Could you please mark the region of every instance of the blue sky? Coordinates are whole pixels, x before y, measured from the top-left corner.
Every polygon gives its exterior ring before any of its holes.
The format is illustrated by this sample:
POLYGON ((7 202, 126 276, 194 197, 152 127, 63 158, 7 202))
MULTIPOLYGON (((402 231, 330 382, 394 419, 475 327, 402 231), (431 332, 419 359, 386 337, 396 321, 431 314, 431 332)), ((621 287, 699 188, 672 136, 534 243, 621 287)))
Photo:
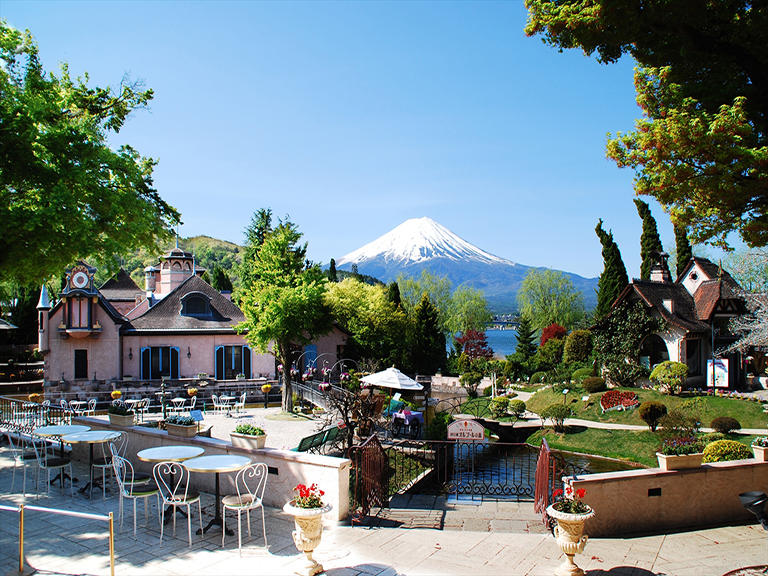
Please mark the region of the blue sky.
MULTIPOLYGON (((605 133, 631 129, 640 112, 634 101, 631 60, 606 67, 576 51, 561 53, 522 33, 527 15, 522 1, 501 2, 65 2, 1 0, 0 16, 18 28, 29 28, 39 44, 44 66, 52 71, 64 60, 76 75, 87 71, 94 85, 117 85, 125 75, 156 91, 149 111, 137 111, 114 141, 130 143, 144 155, 159 159, 154 182, 163 198, 183 212, 182 236, 204 234, 242 243, 244 229, 256 208, 271 207, 277 216, 289 215, 305 235, 313 261, 337 259, 412 217, 429 216, 480 248, 524 264, 551 267, 595 277, 602 269, 601 247, 593 230, 599 217, 614 233, 631 276, 638 276, 641 223, 633 205, 632 174, 604 158, 605 133)), ((651 200, 665 246, 672 247, 673 236, 667 215, 651 200)))

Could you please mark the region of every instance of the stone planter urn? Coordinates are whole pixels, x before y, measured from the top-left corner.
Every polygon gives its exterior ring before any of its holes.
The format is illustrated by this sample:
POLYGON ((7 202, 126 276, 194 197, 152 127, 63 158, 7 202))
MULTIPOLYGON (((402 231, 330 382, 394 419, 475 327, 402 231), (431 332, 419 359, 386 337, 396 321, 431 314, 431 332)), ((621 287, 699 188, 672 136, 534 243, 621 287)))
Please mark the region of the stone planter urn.
POLYGON ((764 462, 768 462, 768 447, 764 446, 758 446, 754 444, 751 446, 754 454, 754 458, 759 461, 764 462))
POLYGON ((259 449, 264 448, 266 438, 266 434, 260 435, 251 435, 241 434, 234 432, 230 432, 232 446, 234 447, 252 449, 259 449))
POLYGON ((666 455, 656 452, 660 470, 661 469, 666 471, 673 470, 691 469, 701 467, 702 461, 703 453, 698 453, 682 455, 666 455))
POLYGON ((582 552, 588 540, 588 536, 583 534, 585 521, 595 515, 591 507, 588 512, 576 514, 561 512, 555 509, 551 504, 546 511, 549 516, 557 521, 554 533, 558 546, 567 558, 554 572, 555 576, 584 576, 584 571, 575 564, 573 557, 578 553, 582 552))
POLYGON ((283 511, 294 517, 295 529, 292 533, 294 543, 298 550, 305 554, 307 563, 301 571, 295 571, 301 576, 313 576, 324 571, 323 567, 312 557, 313 552, 320 543, 323 529, 322 516, 331 510, 332 506, 328 504, 319 508, 302 508, 295 506, 293 500, 284 505, 283 511))
POLYGON ((185 438, 189 438, 194 437, 197 433, 197 425, 181 425, 169 423, 166 422, 166 429, 169 435, 181 437, 185 438))
POLYGON ((113 414, 108 414, 110 424, 125 427, 129 427, 134 425, 134 414, 120 415, 122 414, 113 414))

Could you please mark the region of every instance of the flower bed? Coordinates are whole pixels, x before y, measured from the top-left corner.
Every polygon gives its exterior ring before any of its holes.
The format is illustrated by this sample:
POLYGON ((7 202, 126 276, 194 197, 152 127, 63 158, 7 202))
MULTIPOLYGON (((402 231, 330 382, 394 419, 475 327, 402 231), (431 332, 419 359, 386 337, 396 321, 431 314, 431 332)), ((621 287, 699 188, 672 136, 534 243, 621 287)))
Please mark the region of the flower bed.
POLYGON ((601 409, 603 413, 610 410, 622 410, 634 408, 639 405, 639 401, 638 396, 635 392, 629 391, 609 390, 602 395, 600 401, 601 409))

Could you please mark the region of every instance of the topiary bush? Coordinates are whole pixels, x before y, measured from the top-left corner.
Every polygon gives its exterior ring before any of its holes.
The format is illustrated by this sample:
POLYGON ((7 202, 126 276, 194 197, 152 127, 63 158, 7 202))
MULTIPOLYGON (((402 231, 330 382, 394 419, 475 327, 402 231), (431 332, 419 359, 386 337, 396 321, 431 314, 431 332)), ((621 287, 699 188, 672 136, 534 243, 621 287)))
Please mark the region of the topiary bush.
POLYGON ((724 439, 712 442, 705 447, 703 453, 702 462, 706 463, 748 459, 751 459, 753 455, 751 450, 746 446, 736 441, 724 439))
POLYGON ((544 419, 550 419, 555 430, 556 431, 561 432, 565 431, 564 420, 572 415, 572 411, 570 407, 566 405, 557 403, 548 406, 540 412, 540 416, 544 419))
POLYGON ((507 412, 516 418, 521 418, 525 412, 527 408, 525 402, 521 400, 517 399, 513 399, 508 402, 507 412))
POLYGON ((592 333, 588 330, 574 330, 567 335, 564 346, 563 355, 563 361, 566 363, 587 361, 592 351, 592 333))
POLYGON ((538 371, 531 375, 529 380, 529 384, 539 384, 544 383, 546 376, 547 375, 545 371, 538 371))
POLYGON ((660 392, 668 394, 676 394, 680 392, 688 374, 688 366, 683 363, 671 361, 664 361, 655 367, 651 373, 650 378, 660 392))
POLYGON ((576 383, 581 384, 585 378, 593 376, 593 370, 590 366, 586 368, 580 368, 573 372, 570 379, 576 383))
POLYGON ((740 430, 741 426, 738 420, 732 417, 724 416, 723 416, 712 419, 711 426, 714 430, 722 434, 728 434, 736 430, 740 430))
POLYGON ((701 440, 705 445, 713 442, 726 439, 725 434, 718 432, 711 432, 701 436, 701 440))
POLYGON ((453 417, 447 412, 438 412, 430 419, 425 431, 426 439, 431 440, 445 440, 447 435, 447 427, 453 417))
POLYGON ((490 386, 487 386, 483 389, 482 394, 485 397, 491 396, 493 390, 493 386, 492 385, 488 385, 490 386))
POLYGON ((508 398, 504 396, 497 396, 490 400, 489 405, 489 409, 493 417, 498 419, 506 415, 509 402, 508 398))
POLYGON ((667 413, 667 408, 663 403, 654 401, 645 401, 639 407, 639 414, 641 418, 649 427, 651 431, 655 431, 660 421, 667 413))
POLYGON ((582 382, 582 387, 586 392, 590 393, 594 393, 606 390, 606 384, 604 379, 600 377, 590 376, 591 377, 584 378, 582 382))

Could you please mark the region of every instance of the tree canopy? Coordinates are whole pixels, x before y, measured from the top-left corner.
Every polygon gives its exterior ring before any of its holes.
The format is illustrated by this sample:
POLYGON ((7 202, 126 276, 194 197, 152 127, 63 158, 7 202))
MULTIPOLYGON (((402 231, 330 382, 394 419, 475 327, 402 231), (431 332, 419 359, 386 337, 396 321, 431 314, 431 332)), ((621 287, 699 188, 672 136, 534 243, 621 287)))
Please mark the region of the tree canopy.
POLYGON ((613 237, 612 231, 605 232, 602 227, 602 220, 599 220, 595 231, 601 242, 604 267, 598 281, 598 300, 594 315, 599 319, 610 312, 611 306, 621 292, 629 283, 627 272, 621 256, 619 248, 613 237))
POLYGON ((408 340, 411 354, 411 363, 414 371, 420 374, 434 374, 445 365, 446 357, 446 343, 445 336, 440 326, 438 310, 431 302, 426 292, 422 297, 414 310, 413 317, 410 327, 408 340))
POLYGON ((768 48, 768 6, 749 0, 723 0, 711 3, 694 0, 645 0, 525 0, 529 13, 526 34, 541 34, 545 42, 560 49, 579 48, 606 64, 617 61, 623 54, 630 54, 639 64, 635 74, 636 99, 645 116, 636 122, 635 130, 609 139, 607 153, 620 166, 635 169, 635 192, 655 197, 671 214, 675 223, 686 225, 693 242, 708 242, 726 246, 726 235, 735 230, 750 247, 768 244, 768 48))
POLYGON ((327 283, 324 273, 317 266, 305 267, 306 244, 299 244, 302 235, 293 223, 286 221, 267 234, 258 252, 243 262, 249 276, 254 279, 252 284, 241 291, 241 307, 246 319, 237 329, 245 332, 244 337, 252 346, 262 352, 271 351, 284 367, 282 408, 289 412, 292 408, 292 390, 290 369, 292 346, 310 343, 313 338, 330 330, 331 318, 324 300, 327 283))
POLYGON ((3 229, 0 239, 0 275, 5 280, 24 284, 39 283, 55 275, 80 258, 96 258, 104 267, 117 266, 112 257, 140 247, 155 248, 159 240, 167 237, 180 218, 179 212, 162 200, 153 186, 152 172, 156 163, 126 144, 114 150, 107 144, 110 134, 119 132, 132 111, 146 106, 153 96, 152 90, 141 90, 134 84, 122 84, 116 89, 88 86, 88 77, 72 79, 66 64, 62 64, 59 77, 45 72, 40 62, 37 45, 28 31, 20 32, 0 18, 0 219, 3 229))
POLYGON ((521 313, 529 320, 533 328, 541 330, 553 323, 557 323, 570 329, 585 316, 583 296, 573 285, 572 281, 561 272, 547 269, 530 269, 524 278, 517 296, 518 305, 521 313))

